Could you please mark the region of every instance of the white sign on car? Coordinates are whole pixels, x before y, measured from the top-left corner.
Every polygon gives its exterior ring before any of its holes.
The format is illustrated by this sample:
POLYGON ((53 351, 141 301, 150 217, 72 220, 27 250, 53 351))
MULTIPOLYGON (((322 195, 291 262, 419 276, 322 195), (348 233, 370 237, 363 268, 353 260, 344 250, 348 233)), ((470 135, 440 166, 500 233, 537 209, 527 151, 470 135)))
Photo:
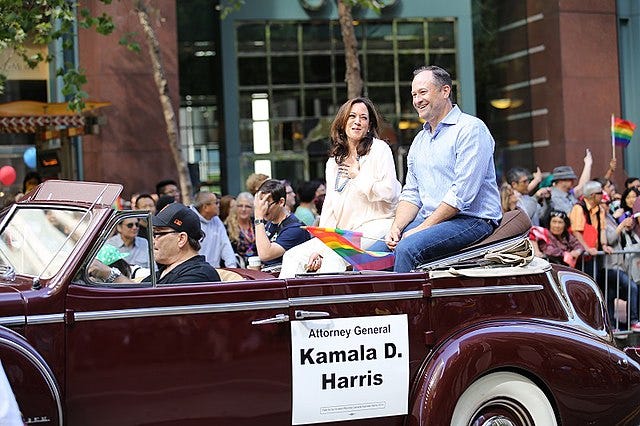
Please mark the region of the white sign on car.
POLYGON ((407 414, 408 404, 409 369, 408 362, 409 356, 407 315, 392 315, 319 320, 291 321, 292 361, 292 383, 293 393, 292 424, 296 425, 407 414))

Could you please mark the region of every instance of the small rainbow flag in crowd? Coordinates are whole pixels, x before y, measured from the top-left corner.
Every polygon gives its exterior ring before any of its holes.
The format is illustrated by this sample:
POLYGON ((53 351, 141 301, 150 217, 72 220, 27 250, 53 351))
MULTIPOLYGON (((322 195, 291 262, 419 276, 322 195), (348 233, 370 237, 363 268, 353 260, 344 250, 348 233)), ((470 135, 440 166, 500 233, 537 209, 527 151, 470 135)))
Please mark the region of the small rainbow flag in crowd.
POLYGON ((611 131, 612 135, 612 139, 616 145, 622 146, 626 147, 630 142, 634 132, 636 125, 630 121, 618 118, 615 118, 612 114, 611 131))
POLYGON ((312 235, 318 238, 326 245, 333 250, 346 261, 353 266, 353 269, 357 271, 366 270, 380 270, 387 269, 393 266, 395 258, 394 254, 390 252, 383 252, 367 251, 360 248, 361 238, 365 238, 362 233, 358 232, 333 228, 329 228, 306 226, 305 229, 312 235))

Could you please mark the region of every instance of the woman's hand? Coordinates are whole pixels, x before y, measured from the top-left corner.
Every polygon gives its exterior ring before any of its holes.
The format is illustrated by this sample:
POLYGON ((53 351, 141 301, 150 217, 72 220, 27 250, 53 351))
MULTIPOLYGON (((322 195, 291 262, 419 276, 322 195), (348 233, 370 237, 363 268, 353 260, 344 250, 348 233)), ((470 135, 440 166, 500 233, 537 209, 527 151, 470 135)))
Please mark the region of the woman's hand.
POLYGON ((338 166, 338 173, 342 176, 348 177, 353 180, 359 173, 359 162, 352 160, 343 163, 338 166))
POLYGON ((319 270, 322 265, 322 261, 323 257, 318 253, 314 251, 309 258, 307 265, 305 265, 305 270, 308 272, 315 272, 319 270))

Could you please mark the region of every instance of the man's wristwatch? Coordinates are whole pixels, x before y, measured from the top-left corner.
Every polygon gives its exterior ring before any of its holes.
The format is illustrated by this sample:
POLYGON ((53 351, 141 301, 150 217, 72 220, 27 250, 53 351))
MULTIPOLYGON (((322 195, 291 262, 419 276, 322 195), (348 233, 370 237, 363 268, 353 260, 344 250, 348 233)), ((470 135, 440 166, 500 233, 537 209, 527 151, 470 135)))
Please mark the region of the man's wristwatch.
POLYGON ((254 219, 254 226, 256 226, 260 224, 266 224, 267 222, 266 220, 262 219, 254 219))
POLYGON ((111 267, 109 276, 103 280, 107 283, 113 283, 118 277, 122 275, 121 271, 117 268, 113 267, 111 267))

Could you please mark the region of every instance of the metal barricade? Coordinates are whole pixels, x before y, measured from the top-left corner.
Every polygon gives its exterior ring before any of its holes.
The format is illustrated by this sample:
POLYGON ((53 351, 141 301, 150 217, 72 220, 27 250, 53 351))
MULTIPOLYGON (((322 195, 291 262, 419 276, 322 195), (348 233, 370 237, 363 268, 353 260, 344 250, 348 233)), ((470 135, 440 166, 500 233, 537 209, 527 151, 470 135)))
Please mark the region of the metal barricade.
POLYGON ((623 337, 632 332, 630 328, 631 322, 638 320, 638 307, 640 303, 638 292, 638 282, 634 280, 633 276, 640 281, 640 250, 619 250, 610 254, 600 251, 594 256, 583 257, 577 262, 576 267, 594 278, 601 290, 607 305, 609 320, 616 336, 623 337), (635 302, 636 308, 632 309, 635 302), (633 314, 636 318, 632 318, 632 310, 633 314))

